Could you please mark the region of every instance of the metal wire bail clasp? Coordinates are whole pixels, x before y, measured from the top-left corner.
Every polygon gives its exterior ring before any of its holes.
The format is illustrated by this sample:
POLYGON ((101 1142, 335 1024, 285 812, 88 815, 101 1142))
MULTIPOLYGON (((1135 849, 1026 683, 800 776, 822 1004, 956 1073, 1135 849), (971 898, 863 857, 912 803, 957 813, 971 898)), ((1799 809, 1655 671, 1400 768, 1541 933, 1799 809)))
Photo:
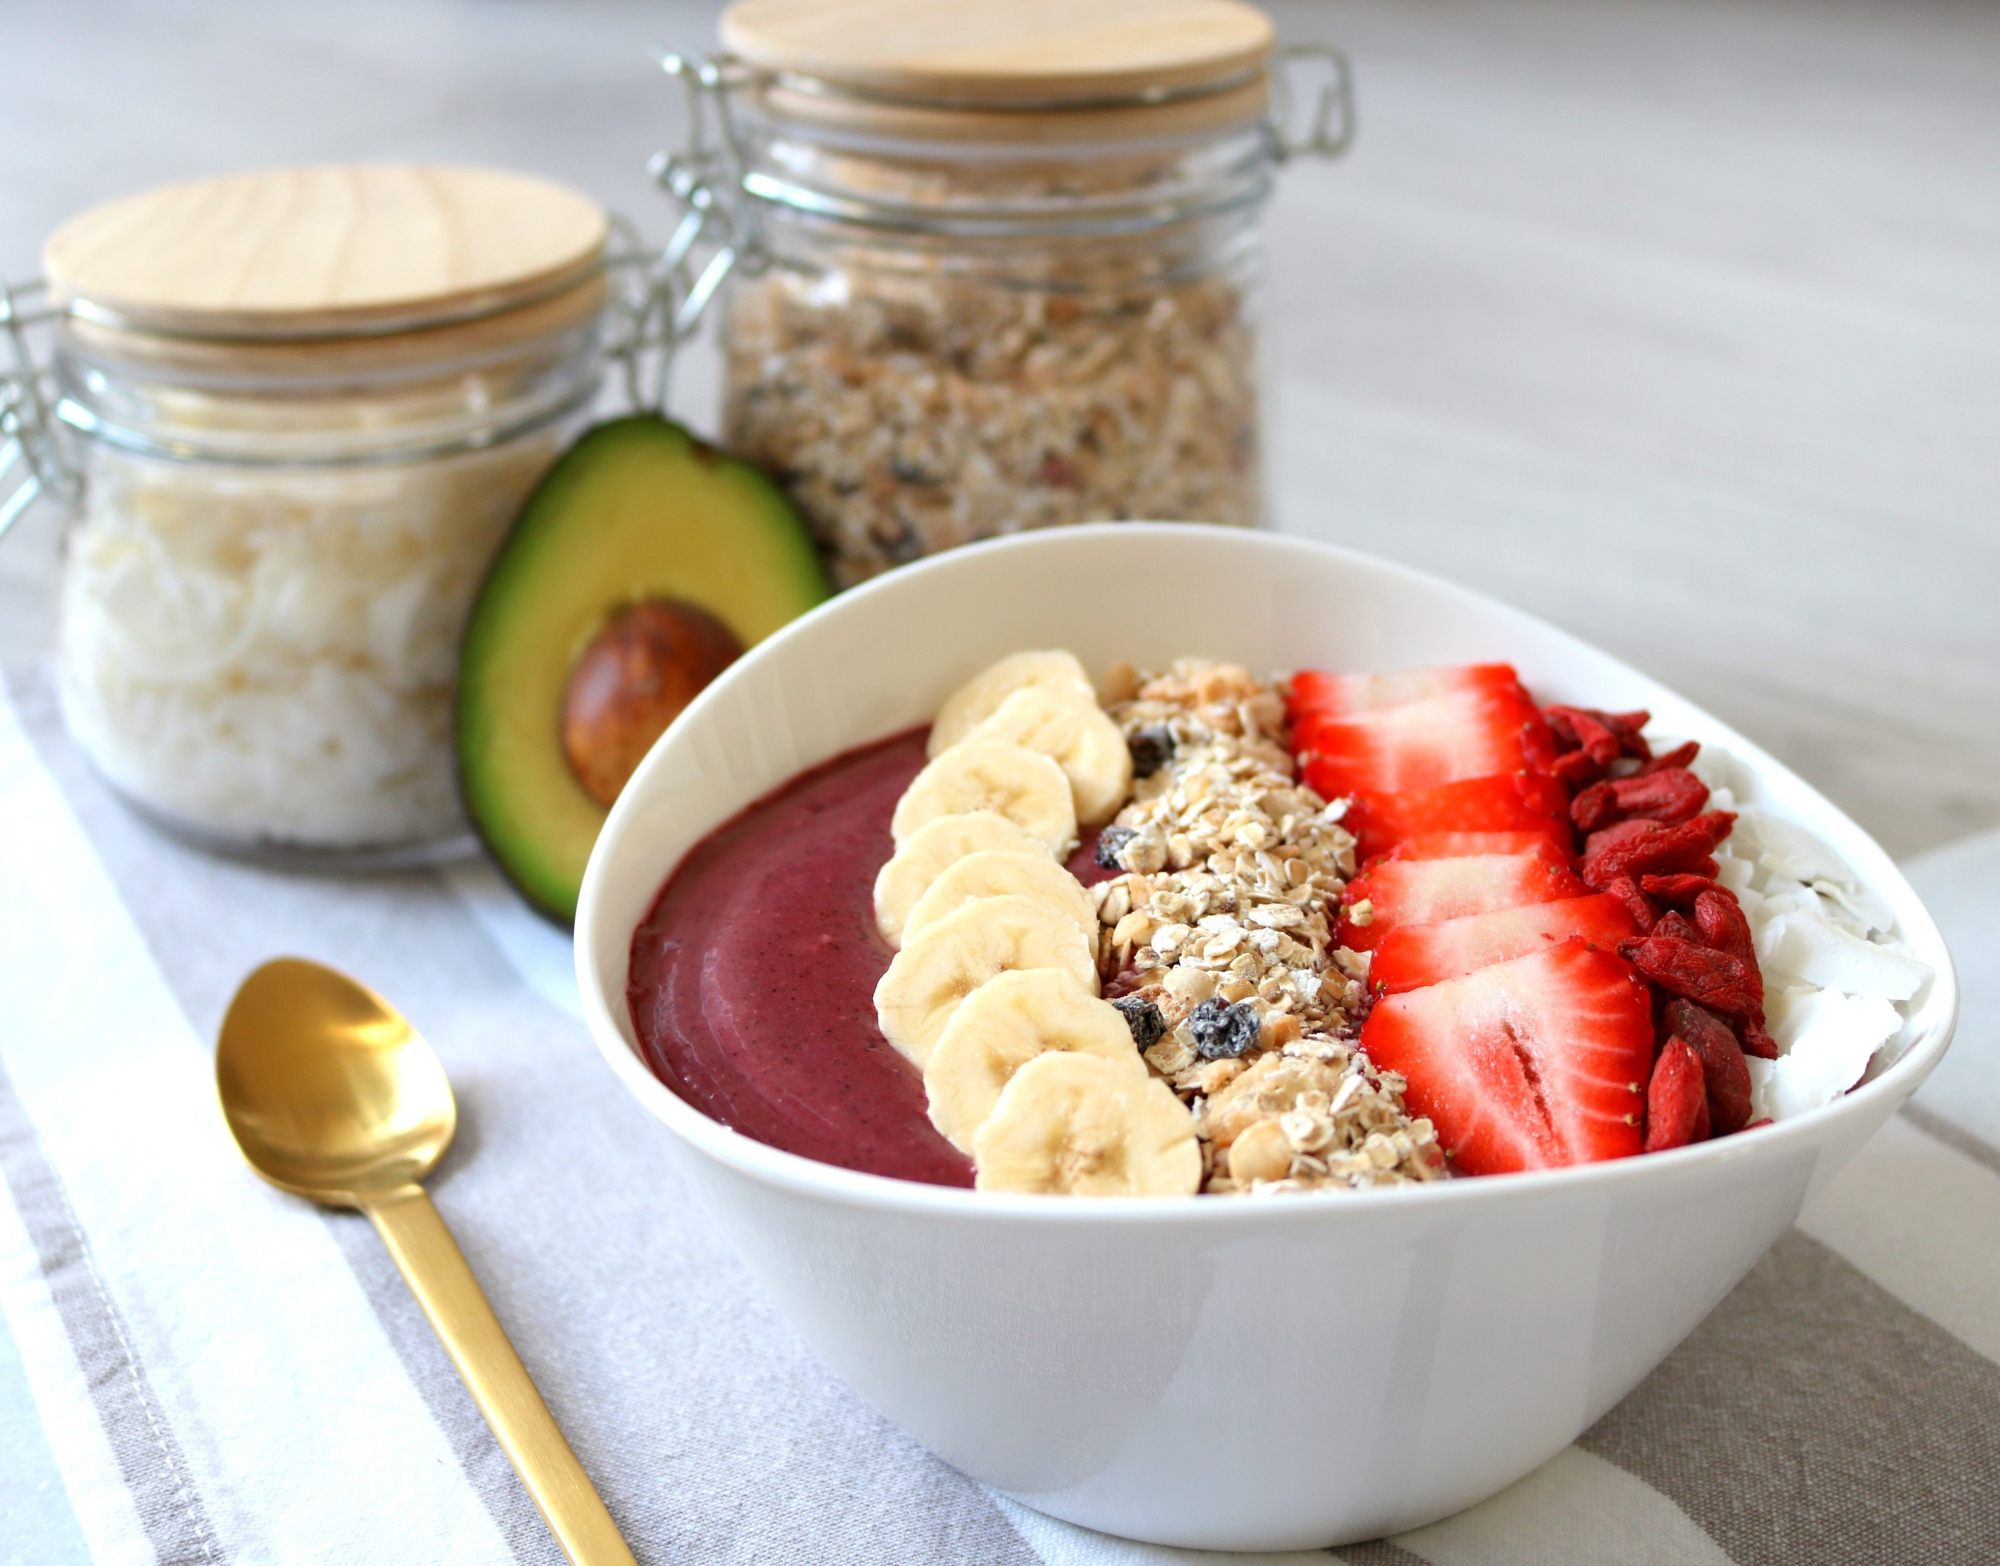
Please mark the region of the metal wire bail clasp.
POLYGON ((1281 161, 1302 155, 1335 158, 1349 150, 1355 134, 1355 106, 1351 67, 1343 50, 1324 42, 1283 45, 1276 50, 1277 69, 1272 72, 1272 96, 1269 122, 1277 156, 1281 161), (1305 95, 1300 89, 1315 76, 1320 81, 1302 130, 1293 128, 1298 105, 1305 95))
POLYGON ((44 371, 36 364, 27 329, 54 321, 63 312, 47 303, 45 286, 38 281, 16 286, 0 281, 0 341, 6 353, 0 360, 0 537, 44 493, 68 503, 77 497, 79 482, 51 415, 51 401, 44 371))
POLYGON ((612 262, 626 267, 629 281, 614 303, 627 325, 610 352, 623 363, 627 394, 635 408, 665 411, 674 354, 695 332, 728 271, 757 252, 756 240, 737 194, 742 188, 744 158, 730 114, 728 93, 741 79, 733 60, 667 52, 657 61, 665 74, 682 86, 687 128, 686 146, 678 153, 658 152, 649 162, 649 173, 679 208, 680 220, 665 249, 652 258, 644 255, 629 224, 622 227, 629 251, 612 262))

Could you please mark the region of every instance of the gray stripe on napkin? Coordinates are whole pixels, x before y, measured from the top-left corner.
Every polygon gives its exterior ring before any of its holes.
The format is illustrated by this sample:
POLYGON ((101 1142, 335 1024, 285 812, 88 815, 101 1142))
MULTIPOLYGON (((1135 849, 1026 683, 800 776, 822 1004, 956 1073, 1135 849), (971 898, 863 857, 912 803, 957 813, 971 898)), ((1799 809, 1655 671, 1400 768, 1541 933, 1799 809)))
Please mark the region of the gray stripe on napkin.
POLYGON ((144 1529, 161 1566, 210 1566, 221 1561, 218 1543, 177 1442, 134 1351, 121 1316, 102 1282, 87 1238, 75 1216, 60 1177, 43 1152, 40 1139, 5 1070, 0 1065, 0 1171, 36 1253, 39 1266, 144 1529))
POLYGON ((2000 1561, 2000 1417, 2000 1368, 1904 1305, 1827 1248, 1793 1230, 1647 1381, 1578 1441, 1675 1500, 1740 1566, 1880 1566, 1884 1562, 2000 1561))
POLYGON ((2000 1175, 2000 1150, 1934 1111, 1913 1102, 1906 1102, 1899 1113, 1926 1135, 1940 1142, 1994 1172, 2000 1175))
POLYGON ((424 1402, 474 1490, 517 1561, 524 1566, 563 1566, 564 1556, 441 1347, 432 1328, 368 1219, 359 1213, 323 1210, 321 1215, 370 1303, 401 1365, 424 1402))
MULTIPOLYGON (((99 853, 186 1018, 209 1038, 245 968, 226 955, 216 963, 222 928, 255 913, 234 901, 225 912, 207 914, 174 896, 173 860, 202 865, 199 856, 159 838, 110 799, 64 734, 50 683, 37 672, 11 669, 6 682, 24 729, 99 853), (134 879, 151 894, 131 896, 134 879), (147 867, 134 878, 134 863, 147 867), (210 917, 217 928, 201 930, 210 917)), ((441 1348, 427 1322, 365 1217, 318 1209, 366 1295, 395 1353, 499 1531, 522 1566, 562 1566, 563 1557, 441 1348)), ((386 878, 435 897, 428 873, 386 878)), ((238 875, 259 875, 245 866, 238 875)))
POLYGON ((1425 1558, 1386 1539, 1380 1539, 1359 1544, 1338 1547, 1329 1553, 1348 1566, 1430 1566, 1425 1558))

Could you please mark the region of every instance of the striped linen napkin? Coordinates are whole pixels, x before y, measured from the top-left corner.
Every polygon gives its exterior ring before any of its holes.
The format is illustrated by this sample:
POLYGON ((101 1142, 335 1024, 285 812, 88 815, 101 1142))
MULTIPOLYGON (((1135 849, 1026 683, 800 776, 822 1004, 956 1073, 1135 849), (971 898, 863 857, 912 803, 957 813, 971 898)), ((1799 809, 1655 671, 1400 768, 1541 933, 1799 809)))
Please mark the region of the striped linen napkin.
MULTIPOLYGON (((533 920, 480 868, 345 880, 286 876, 189 852, 146 830, 105 796, 61 734, 44 678, 30 670, 0 693, 0 1529, 0 1560, 23 1566, 560 1562, 556 1551, 364 1218, 323 1211, 263 1186, 239 1161, 213 1102, 208 1049, 226 1002, 243 973, 274 953, 308 954, 355 973, 396 1001, 438 1049, 461 1099, 460 1135, 431 1187, 517 1346, 642 1562, 876 1562, 1156 1566, 1221 1558, 1130 1544, 1047 1520, 962 1478, 878 1418, 803 1349, 677 1184, 659 1133, 598 1061, 577 1015, 566 942, 533 920)), ((1574 1446, 1491 1502, 1391 1541, 1269 1560, 1448 1566, 1739 1562, 1741 1566, 1883 1566, 2000 1560, 2000 933, 2000 834, 1913 867, 1961 958, 1967 1006, 1958 1044, 1915 1105, 1891 1123, 1684 1346, 1574 1446)))

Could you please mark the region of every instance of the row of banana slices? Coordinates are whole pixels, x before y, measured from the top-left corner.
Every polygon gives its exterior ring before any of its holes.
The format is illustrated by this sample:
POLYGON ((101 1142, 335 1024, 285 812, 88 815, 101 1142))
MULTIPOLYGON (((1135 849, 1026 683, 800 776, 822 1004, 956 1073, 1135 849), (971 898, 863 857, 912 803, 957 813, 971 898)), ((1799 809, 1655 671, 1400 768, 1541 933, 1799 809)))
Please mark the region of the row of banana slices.
POLYGON ((1122 1013, 1099 997, 1096 963, 1098 923, 1092 898, 1062 863, 1084 828, 1109 822, 1131 790, 1131 757, 1119 727, 1103 712, 1083 666, 1068 652, 1026 652, 1004 659, 962 686, 942 705, 931 730, 927 763, 900 800, 890 827, 897 850, 876 878, 873 903, 880 932, 896 954, 873 996, 882 1033, 923 1072, 932 1122, 973 1160, 981 1190, 1100 1195, 1193 1194, 1202 1166, 1190 1112, 1164 1083, 1150 1077, 1122 1013))

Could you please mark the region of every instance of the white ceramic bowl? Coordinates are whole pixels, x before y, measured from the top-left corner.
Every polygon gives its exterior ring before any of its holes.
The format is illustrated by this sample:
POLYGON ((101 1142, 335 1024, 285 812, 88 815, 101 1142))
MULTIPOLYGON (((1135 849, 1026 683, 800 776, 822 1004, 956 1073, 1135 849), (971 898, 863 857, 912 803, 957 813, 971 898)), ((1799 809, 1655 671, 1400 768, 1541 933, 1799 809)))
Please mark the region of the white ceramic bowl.
POLYGON ((1120 524, 1038 533, 942 555, 846 593, 752 650, 698 699, 654 749, 616 804, 588 867, 575 931, 579 976, 590 1024, 607 1060, 666 1130, 690 1185, 795 1327, 830 1366, 886 1416, 962 1471, 1047 1513, 1117 1535, 1215 1549, 1309 1548, 1400 1532, 1481 1500, 1545 1461, 1619 1400, 1701 1320, 1794 1220, 1802 1204, 1913 1091, 1949 1043, 1957 990, 1939 931, 1882 849, 1806 784, 1701 710, 1562 632, 1472 593, 1356 553, 1277 536, 1179 525, 1120 524), (1653 712, 1658 731, 1719 742, 1750 774, 1743 793, 1819 832, 1892 903, 1905 936, 1938 976, 1918 998, 1897 1063, 1832 1106, 1767 1129, 1661 1155, 1559 1171, 1347 1194, 1119 1201, 984 1195, 857 1174, 771 1149, 710 1121, 660 1084, 638 1056, 625 1000, 629 939, 665 877, 703 834, 811 764, 925 720, 957 682, 1004 653, 1067 646, 1095 670, 1123 657, 1144 668, 1199 654, 1270 671, 1304 667, 1367 669, 1508 659, 1542 699, 1653 712))

